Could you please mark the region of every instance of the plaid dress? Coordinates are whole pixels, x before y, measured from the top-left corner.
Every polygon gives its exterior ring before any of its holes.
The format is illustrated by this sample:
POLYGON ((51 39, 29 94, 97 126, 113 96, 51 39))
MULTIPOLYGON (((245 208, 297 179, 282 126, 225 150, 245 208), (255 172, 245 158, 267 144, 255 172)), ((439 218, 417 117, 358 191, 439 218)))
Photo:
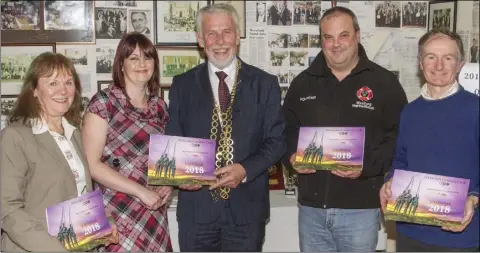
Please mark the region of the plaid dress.
MULTIPOLYGON (((110 167, 116 170, 122 175, 150 189, 153 187, 147 185, 147 170, 149 134, 163 133, 168 119, 168 115, 165 102, 157 96, 150 97, 147 109, 134 108, 120 88, 110 85, 108 89, 100 91, 92 98, 88 106, 87 111, 95 114, 108 121, 109 126, 106 143, 101 160, 110 167)), ((108 215, 112 215, 117 222, 119 238, 119 244, 111 245, 98 250, 103 251, 118 251, 149 252, 172 251, 168 227, 167 212, 166 205, 155 211, 148 210, 139 198, 109 189, 101 185, 96 185, 103 191, 105 207, 108 215)))

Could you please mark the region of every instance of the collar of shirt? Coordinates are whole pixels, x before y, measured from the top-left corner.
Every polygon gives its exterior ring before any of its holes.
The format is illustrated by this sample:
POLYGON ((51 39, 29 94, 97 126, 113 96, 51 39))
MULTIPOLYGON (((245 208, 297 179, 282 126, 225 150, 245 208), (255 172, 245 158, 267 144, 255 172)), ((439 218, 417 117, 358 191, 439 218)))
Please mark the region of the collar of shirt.
POLYGON ((225 80, 230 92, 231 92, 232 89, 235 76, 236 68, 237 58, 235 57, 230 64, 225 67, 224 69, 220 69, 215 66, 210 62, 208 62, 208 67, 209 75, 213 90, 214 90, 214 94, 218 94, 218 87, 219 79, 216 74, 216 72, 221 71, 225 72, 228 75, 225 80))
MULTIPOLYGON (((52 136, 55 132, 49 130, 48 124, 46 123, 44 119, 39 119, 41 120, 34 120, 32 128, 33 134, 44 134, 42 133, 49 131, 52 136)), ((65 117, 62 117, 62 125, 64 129, 64 134, 66 138, 70 140, 73 133, 76 128, 67 121, 65 117)))
POLYGON ((459 84, 456 80, 447 92, 446 92, 437 99, 436 99, 431 96, 430 95, 427 88, 427 84, 424 84, 421 89, 421 95, 424 99, 429 100, 437 100, 445 98, 454 94, 455 93, 459 90, 459 84))

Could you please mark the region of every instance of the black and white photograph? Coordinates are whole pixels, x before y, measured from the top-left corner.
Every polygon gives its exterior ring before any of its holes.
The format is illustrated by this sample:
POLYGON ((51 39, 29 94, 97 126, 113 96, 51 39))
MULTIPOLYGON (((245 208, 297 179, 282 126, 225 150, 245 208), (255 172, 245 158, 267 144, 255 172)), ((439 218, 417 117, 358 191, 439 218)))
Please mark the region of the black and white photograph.
POLYGON ((15 95, 19 94, 22 86, 25 75, 33 59, 42 53, 47 52, 55 52, 55 45, 40 44, 36 45, 10 45, 2 44, 1 49, 1 91, 3 96, 4 94, 11 95, 15 95))
POLYGON ((156 42, 157 45, 185 45, 183 46, 192 45, 197 45, 195 30, 196 16, 200 8, 208 5, 208 1, 155 1, 154 5, 156 9, 157 35, 156 42))
POLYGON ((95 23, 96 35, 97 39, 120 39, 127 31, 127 9, 123 8, 95 8, 95 23))
POLYGON ((1 11, 1 24, 2 22, 1 30, 40 30, 40 1, 1 1, 0 5, 1 11))
POLYGON ((282 1, 268 1, 267 4, 267 24, 269 25, 273 25, 288 26, 292 25, 293 12, 293 2, 284 0, 282 1))
POLYGON ((444 29, 449 30, 455 32, 456 5, 456 1, 449 1, 447 2, 435 2, 429 4, 429 17, 428 30, 437 29, 444 29))
POLYGON ((45 30, 80 30, 85 29, 85 25, 87 22, 87 12, 86 5, 85 1, 45 1, 44 12, 45 23, 44 24, 45 30))
POLYGON ((296 34, 291 34, 289 37, 288 47, 291 48, 308 48, 308 34, 306 33, 300 33, 296 34))
POLYGON ((277 50, 273 51, 270 51, 270 66, 290 66, 289 61, 289 53, 288 51, 284 51, 277 50))
POLYGON ((306 51, 290 51, 290 66, 295 67, 306 67, 308 62, 308 52, 306 51))
POLYGON ((284 68, 271 68, 267 71, 273 75, 276 75, 278 78, 279 83, 284 85, 288 85, 288 69, 284 68))
POLYGON ((96 72, 99 74, 108 74, 112 72, 113 62, 115 54, 115 48, 111 47, 97 47, 96 50, 96 72))
POLYGON ((4 129, 11 112, 15 105, 17 100, 17 96, 15 95, 2 95, 0 99, 0 115, 1 113, 0 120, 0 130, 4 129))
POLYGON ((305 24, 310 25, 317 25, 319 24, 319 20, 321 16, 321 1, 307 1, 305 5, 306 12, 305 13, 305 24))
POLYGON ((135 0, 106 0, 105 2, 105 6, 108 7, 137 7, 137 1, 135 0))
POLYGON ((290 84, 291 84, 291 83, 296 76, 301 72, 303 71, 301 70, 289 70, 288 75, 289 73, 288 78, 289 78, 288 80, 290 84))
POLYGON ((303 1, 295 1, 293 5, 293 24, 296 25, 304 25, 305 23, 305 2, 303 1))
POLYGON ((149 10, 142 10, 130 9, 128 13, 128 32, 137 32, 143 34, 148 37, 151 38, 152 32, 151 23, 152 25, 152 12, 149 10))
POLYGON ((401 1, 376 1, 375 4, 375 26, 380 27, 399 28, 401 24, 401 1))
POLYGON ((266 2, 261 2, 257 1, 256 6, 256 23, 259 24, 266 24, 267 18, 266 2))
POLYGON ((320 48, 321 44, 320 46, 320 36, 318 35, 309 34, 308 40, 309 48, 320 48))
POLYGON ((17 100, 17 96, 15 95, 2 95, 1 98, 1 115, 6 117, 10 116, 10 114, 15 105, 17 100))
POLYGON ((402 27, 411 27, 426 28, 428 19, 427 20, 428 8, 428 2, 424 1, 419 2, 413 1, 403 1, 402 12, 402 27))
POLYGON ((288 48, 289 36, 289 34, 285 33, 269 33, 268 36, 268 46, 271 48, 288 48))
POLYGON ((81 65, 86 66, 87 64, 87 59, 88 53, 87 48, 83 47, 77 47, 73 48, 66 48, 62 53, 74 63, 74 65, 81 65))
POLYGON ((113 81, 111 80, 98 80, 97 83, 97 91, 100 91, 106 89, 112 84, 113 84, 113 81))
POLYGON ((171 87, 161 87, 160 92, 161 94, 160 95, 163 100, 164 100, 167 105, 169 104, 169 88, 171 87))
POLYGON ((470 46, 469 51, 470 58, 469 61, 471 63, 479 63, 479 34, 477 33, 475 34, 471 34, 473 35, 472 37, 470 46))

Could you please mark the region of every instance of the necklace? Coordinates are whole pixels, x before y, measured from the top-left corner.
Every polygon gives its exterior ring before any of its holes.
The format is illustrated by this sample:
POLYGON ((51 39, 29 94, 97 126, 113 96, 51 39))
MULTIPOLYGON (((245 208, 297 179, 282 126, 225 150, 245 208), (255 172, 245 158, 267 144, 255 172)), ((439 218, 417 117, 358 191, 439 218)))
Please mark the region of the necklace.
MULTIPOLYGON (((237 87, 238 83, 238 76, 241 64, 237 60, 236 67, 236 71, 234 81, 234 85, 231 93, 230 104, 225 112, 221 112, 219 105, 213 96, 213 104, 214 106, 212 115, 210 139, 215 141, 217 138, 219 126, 220 126, 222 131, 221 133, 216 152, 215 168, 217 170, 223 166, 229 165, 233 164, 233 159, 234 143, 231 136, 232 130, 232 109, 236 95, 237 87), (219 121, 220 117, 222 121, 221 125, 219 121)), ((230 188, 226 187, 220 187, 210 192, 214 201, 217 202, 220 198, 225 199, 229 199, 230 188)))

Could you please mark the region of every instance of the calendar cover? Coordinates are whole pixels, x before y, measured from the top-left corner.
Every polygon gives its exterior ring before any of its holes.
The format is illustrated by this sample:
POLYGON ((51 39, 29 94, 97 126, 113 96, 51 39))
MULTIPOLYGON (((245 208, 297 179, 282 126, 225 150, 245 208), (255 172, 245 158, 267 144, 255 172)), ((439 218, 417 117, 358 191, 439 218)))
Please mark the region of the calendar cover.
POLYGON ((214 140, 196 138, 172 136, 157 134, 150 135, 148 166, 148 184, 153 185, 175 185, 186 184, 209 185, 215 183, 217 179, 215 175, 215 160, 216 144, 214 140))
POLYGON ((385 219, 436 226, 459 226, 464 214, 464 209, 467 198, 470 180, 466 179, 402 170, 397 169, 394 173, 391 186, 392 195, 387 204, 385 215, 385 219))
POLYGON ((296 169, 334 170, 338 170, 361 171, 363 167, 364 147, 365 132, 364 127, 301 127, 300 129, 296 155, 296 159, 294 167, 296 169))
POLYGON ((111 218, 107 218, 103 202, 103 197, 100 190, 96 190, 73 199, 51 206, 46 209, 46 215, 49 235, 56 237, 64 246, 69 251, 87 251, 112 240, 117 234, 115 228, 115 221, 111 218))

